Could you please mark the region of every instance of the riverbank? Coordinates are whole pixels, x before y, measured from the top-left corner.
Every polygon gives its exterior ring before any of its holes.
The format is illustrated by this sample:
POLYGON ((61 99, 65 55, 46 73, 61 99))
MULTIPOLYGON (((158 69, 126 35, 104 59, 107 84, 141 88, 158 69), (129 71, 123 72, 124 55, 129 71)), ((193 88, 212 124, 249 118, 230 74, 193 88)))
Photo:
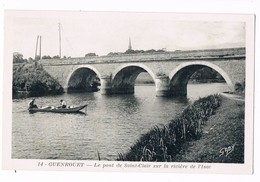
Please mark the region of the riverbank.
POLYGON ((244 159, 244 102, 236 100, 232 100, 219 96, 215 95, 200 99, 185 109, 182 114, 166 125, 160 128, 156 127, 148 133, 143 135, 129 151, 125 154, 119 154, 118 160, 133 161, 140 161, 185 162, 205 162, 228 163, 243 163, 244 159))
POLYGON ((20 97, 31 97, 49 95, 54 95, 63 93, 64 91, 61 85, 46 72, 40 65, 30 64, 22 64, 13 68, 13 98, 20 97))
POLYGON ((240 100, 224 97, 222 98, 221 106, 217 110, 215 115, 211 116, 203 128, 203 133, 200 139, 195 141, 190 141, 184 144, 183 148, 180 152, 176 157, 175 162, 200 162, 223 163, 244 163, 244 102, 240 100))

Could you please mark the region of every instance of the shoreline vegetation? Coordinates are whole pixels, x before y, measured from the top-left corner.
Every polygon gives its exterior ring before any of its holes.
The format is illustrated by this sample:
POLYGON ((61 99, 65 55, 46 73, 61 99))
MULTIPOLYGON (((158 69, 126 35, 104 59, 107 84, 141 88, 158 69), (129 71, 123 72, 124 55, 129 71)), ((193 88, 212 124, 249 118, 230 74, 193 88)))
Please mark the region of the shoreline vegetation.
POLYGON ((232 100, 219 95, 211 95, 207 97, 201 98, 190 105, 178 116, 166 125, 153 127, 150 131, 140 137, 130 149, 127 153, 118 153, 117 161, 136 161, 159 162, 199 162, 232 163, 244 163, 244 102, 232 100))
POLYGON ((199 140, 186 142, 183 146, 180 152, 176 157, 176 162, 195 162, 218 163, 244 163, 244 126, 245 123, 244 118, 245 102, 230 98, 223 97, 220 107, 216 111, 217 114, 210 117, 205 126, 203 126, 203 134, 199 140))
POLYGON ((13 97, 15 98, 32 97, 48 95, 53 95, 60 94, 64 93, 64 90, 62 86, 44 70, 41 66, 42 65, 32 64, 22 64, 18 66, 13 68, 13 97))

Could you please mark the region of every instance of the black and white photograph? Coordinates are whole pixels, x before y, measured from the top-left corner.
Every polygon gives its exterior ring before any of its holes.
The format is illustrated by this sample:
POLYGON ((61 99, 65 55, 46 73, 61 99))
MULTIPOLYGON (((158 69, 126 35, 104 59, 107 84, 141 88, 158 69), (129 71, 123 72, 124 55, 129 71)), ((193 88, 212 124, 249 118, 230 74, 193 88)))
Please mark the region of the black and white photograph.
POLYGON ((66 11, 6 10, 4 14, 5 62, 8 66, 10 77, 8 83, 10 108, 5 110, 8 119, 4 123, 5 133, 9 133, 5 141, 3 165, 6 169, 66 170, 107 171, 148 171, 179 172, 192 171, 197 173, 252 173, 253 125, 253 88, 254 52, 254 15, 166 13, 66 11))

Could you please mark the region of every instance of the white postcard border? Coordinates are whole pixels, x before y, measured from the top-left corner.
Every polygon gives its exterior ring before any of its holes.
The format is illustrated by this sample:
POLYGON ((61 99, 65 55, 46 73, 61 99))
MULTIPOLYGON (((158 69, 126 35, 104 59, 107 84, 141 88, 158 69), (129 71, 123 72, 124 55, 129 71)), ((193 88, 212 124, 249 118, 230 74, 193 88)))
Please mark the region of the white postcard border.
POLYGON ((3 152, 2 150, 3 158, 3 169, 14 170, 53 170, 57 171, 61 170, 70 171, 93 171, 108 172, 112 171, 125 172, 156 172, 179 173, 211 173, 234 174, 251 174, 253 169, 253 125, 254 117, 253 119, 254 105, 254 40, 255 42, 254 33, 254 15, 234 15, 212 14, 205 16, 206 14, 186 14, 177 14, 186 17, 180 21, 190 18, 193 20, 225 20, 237 20, 246 22, 246 92, 245 125, 245 164, 226 164, 204 163, 162 163, 158 162, 154 163, 140 162, 130 162, 108 161, 86 161, 52 160, 42 160, 20 159, 11 159, 11 152, 12 130, 12 61, 10 61, 12 57, 11 41, 13 37, 11 32, 5 32, 4 57, 4 96, 3 98, 5 107, 3 113, 3 152), (71 166, 64 167, 65 163, 70 163, 71 166), (137 167, 123 167, 131 164, 137 167), (200 168, 199 165, 206 166, 210 167, 200 168), (178 165, 184 167, 168 167, 178 165), (161 165, 161 167, 152 167, 157 165, 161 165), (104 167, 106 165, 112 167, 104 167), (83 167, 80 166, 82 162, 83 167), (59 166, 52 166, 54 165, 61 165, 59 166), (144 167, 149 165, 151 167, 144 167))

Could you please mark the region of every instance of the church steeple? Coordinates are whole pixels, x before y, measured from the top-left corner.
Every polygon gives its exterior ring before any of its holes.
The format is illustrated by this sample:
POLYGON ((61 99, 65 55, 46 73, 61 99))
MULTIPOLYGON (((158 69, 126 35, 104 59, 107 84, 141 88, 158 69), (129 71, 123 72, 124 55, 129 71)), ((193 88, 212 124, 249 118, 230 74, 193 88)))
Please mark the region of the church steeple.
POLYGON ((131 37, 129 37, 129 41, 128 50, 132 50, 131 39, 131 37))

